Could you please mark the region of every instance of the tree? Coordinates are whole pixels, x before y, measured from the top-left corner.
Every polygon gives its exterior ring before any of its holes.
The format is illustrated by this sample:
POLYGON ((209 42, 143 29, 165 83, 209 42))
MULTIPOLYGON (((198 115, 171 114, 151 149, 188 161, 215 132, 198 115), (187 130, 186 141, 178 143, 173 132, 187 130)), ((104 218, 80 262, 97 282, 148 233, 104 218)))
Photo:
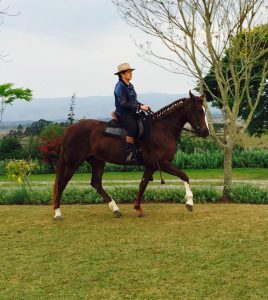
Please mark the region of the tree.
MULTIPOLYGON (((257 98, 252 101, 249 91, 253 68, 256 62, 268 52, 267 47, 263 48, 251 35, 245 34, 251 32, 253 28, 266 22, 266 0, 179 0, 175 1, 145 0, 111 0, 117 7, 119 13, 128 24, 138 28, 152 37, 162 42, 163 49, 153 50, 152 43, 148 42, 139 46, 144 58, 174 73, 187 75, 198 81, 201 93, 206 92, 221 105, 222 116, 225 124, 224 137, 220 137, 216 135, 211 113, 207 104, 205 102, 209 121, 210 132, 218 144, 224 151, 224 182, 223 199, 229 199, 230 191, 232 180, 232 153, 235 145, 239 143, 240 136, 247 128, 260 100, 268 70, 268 61, 265 61, 261 67, 259 85, 257 89, 257 98), (220 94, 216 96, 203 79, 210 69, 214 71, 217 84, 220 94), (250 112, 241 129, 238 122, 238 115, 242 100, 246 97, 250 112), (228 48, 229 66, 224 65, 222 58, 228 48), (232 83, 225 76, 226 67, 231 75, 232 83), (240 62, 242 67, 237 67, 236 62, 240 62), (244 88, 242 93, 240 87, 242 83, 244 88), (241 51, 242 44, 245 51, 241 51)), ((264 40, 261 36, 259 40, 264 40)))
POLYGON ((75 92, 71 98, 71 102, 68 116, 69 124, 73 124, 74 120, 74 109, 76 97, 76 96, 75 92))
POLYGON ((23 127, 20 123, 17 127, 17 134, 20 136, 22 136, 23 132, 23 127))
POLYGON ((3 118, 3 114, 6 107, 6 105, 12 104, 15 100, 21 99, 26 101, 30 101, 32 98, 32 92, 30 89, 18 88, 13 88, 14 84, 12 83, 8 83, 0 85, 0 100, 1 104, 0 113, 0 123, 2 122, 3 118))
MULTIPOLYGON (((259 102, 248 126, 247 130, 251 135, 255 135, 260 136, 264 133, 268 131, 268 122, 267 118, 268 114, 268 77, 267 75, 264 85, 263 91, 260 97, 259 102)), ((252 69, 252 76, 249 83, 248 82, 249 88, 250 97, 254 104, 256 97, 257 99, 259 85, 262 78, 262 67, 264 63, 268 60, 268 52, 260 58, 254 65, 252 69)), ((253 40, 260 44, 260 47, 267 48, 268 38, 268 24, 254 28, 250 33, 244 32, 243 35, 249 34, 253 40), (260 37, 264 39, 261 42, 259 39, 260 37)), ((220 92, 217 83, 213 69, 210 69, 208 73, 204 78, 209 89, 218 97, 220 96, 220 92)), ((240 104, 238 115, 246 122, 248 116, 250 112, 250 105, 246 102, 248 101, 245 96, 241 101, 241 106, 240 104)), ((230 64, 228 52, 228 48, 222 60, 223 69, 225 78, 228 78, 229 82, 232 82, 232 76, 228 70, 228 65, 230 64)), ((214 107, 221 107, 222 105, 207 93, 207 101, 211 101, 214 107)), ((243 93, 243 89, 245 89, 243 80, 241 81, 240 90, 241 94, 243 93)), ((240 61, 238 61, 235 63, 238 69, 242 69, 242 65, 240 61)), ((229 94, 235 94, 234 85, 232 85, 232 91, 229 91, 229 94)), ((232 107, 233 98, 229 98, 230 104, 232 107)), ((243 51, 243 45, 241 45, 241 51, 243 51)), ((199 90, 198 86, 196 90, 199 90)), ((244 40, 245 38, 241 39, 244 40)))

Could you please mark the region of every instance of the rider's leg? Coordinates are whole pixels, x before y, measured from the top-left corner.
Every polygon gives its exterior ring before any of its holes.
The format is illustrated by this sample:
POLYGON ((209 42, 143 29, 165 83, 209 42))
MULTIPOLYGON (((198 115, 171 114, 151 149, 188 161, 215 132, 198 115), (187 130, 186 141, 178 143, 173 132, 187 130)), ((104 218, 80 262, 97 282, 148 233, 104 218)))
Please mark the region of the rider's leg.
POLYGON ((133 136, 127 135, 126 138, 126 161, 129 162, 135 162, 136 160, 136 155, 135 150, 136 152, 135 140, 133 136))
POLYGON ((119 115, 119 120, 120 122, 127 131, 126 140, 126 161, 129 162, 136 162, 136 154, 135 139, 137 135, 138 127, 136 117, 133 115, 127 114, 123 114, 125 115, 119 115))

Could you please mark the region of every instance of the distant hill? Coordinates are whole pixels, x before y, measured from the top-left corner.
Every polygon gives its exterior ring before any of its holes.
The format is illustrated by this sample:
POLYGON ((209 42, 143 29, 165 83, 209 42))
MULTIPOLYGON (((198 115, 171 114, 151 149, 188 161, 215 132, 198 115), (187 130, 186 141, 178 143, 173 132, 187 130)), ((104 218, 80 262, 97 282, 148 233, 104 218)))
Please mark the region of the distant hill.
MULTIPOLYGON (((41 119, 56 121, 65 121, 69 112, 70 100, 71 97, 64 97, 60 98, 36 98, 29 102, 21 101, 15 101, 13 105, 7 106, 1 126, 2 127, 19 124, 28 124, 32 122, 41 119)), ((105 120, 106 119, 110 119, 110 114, 114 109, 114 95, 109 96, 99 96, 77 97, 75 104, 75 119, 88 118, 105 120)), ((152 110, 155 111, 177 99, 188 97, 186 94, 169 94, 150 93, 146 94, 139 94, 138 100, 151 106, 152 110)), ((213 108, 212 110, 215 118, 220 117, 220 112, 213 108)))

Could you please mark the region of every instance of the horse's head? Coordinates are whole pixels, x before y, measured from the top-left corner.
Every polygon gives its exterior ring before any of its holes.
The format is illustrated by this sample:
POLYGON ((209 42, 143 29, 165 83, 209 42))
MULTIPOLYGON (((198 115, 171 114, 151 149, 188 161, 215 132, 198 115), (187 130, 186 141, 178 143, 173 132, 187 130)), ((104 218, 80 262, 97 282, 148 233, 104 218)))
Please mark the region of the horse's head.
POLYGON ((199 97, 194 95, 189 90, 190 100, 191 100, 187 114, 188 123, 191 125, 199 136, 204 138, 208 136, 209 135, 209 131, 208 124, 206 116, 206 111, 204 105, 203 96, 199 97))

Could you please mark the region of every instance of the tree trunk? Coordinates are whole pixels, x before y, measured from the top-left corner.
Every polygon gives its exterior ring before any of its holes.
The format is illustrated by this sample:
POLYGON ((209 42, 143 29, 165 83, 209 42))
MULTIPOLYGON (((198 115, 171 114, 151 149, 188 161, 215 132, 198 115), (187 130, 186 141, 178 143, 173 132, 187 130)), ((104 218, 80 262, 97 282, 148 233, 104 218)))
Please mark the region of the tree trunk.
POLYGON ((230 193, 232 181, 232 160, 233 146, 229 145, 227 145, 227 146, 224 150, 224 181, 223 196, 222 201, 227 202, 231 201, 230 200, 230 193))

